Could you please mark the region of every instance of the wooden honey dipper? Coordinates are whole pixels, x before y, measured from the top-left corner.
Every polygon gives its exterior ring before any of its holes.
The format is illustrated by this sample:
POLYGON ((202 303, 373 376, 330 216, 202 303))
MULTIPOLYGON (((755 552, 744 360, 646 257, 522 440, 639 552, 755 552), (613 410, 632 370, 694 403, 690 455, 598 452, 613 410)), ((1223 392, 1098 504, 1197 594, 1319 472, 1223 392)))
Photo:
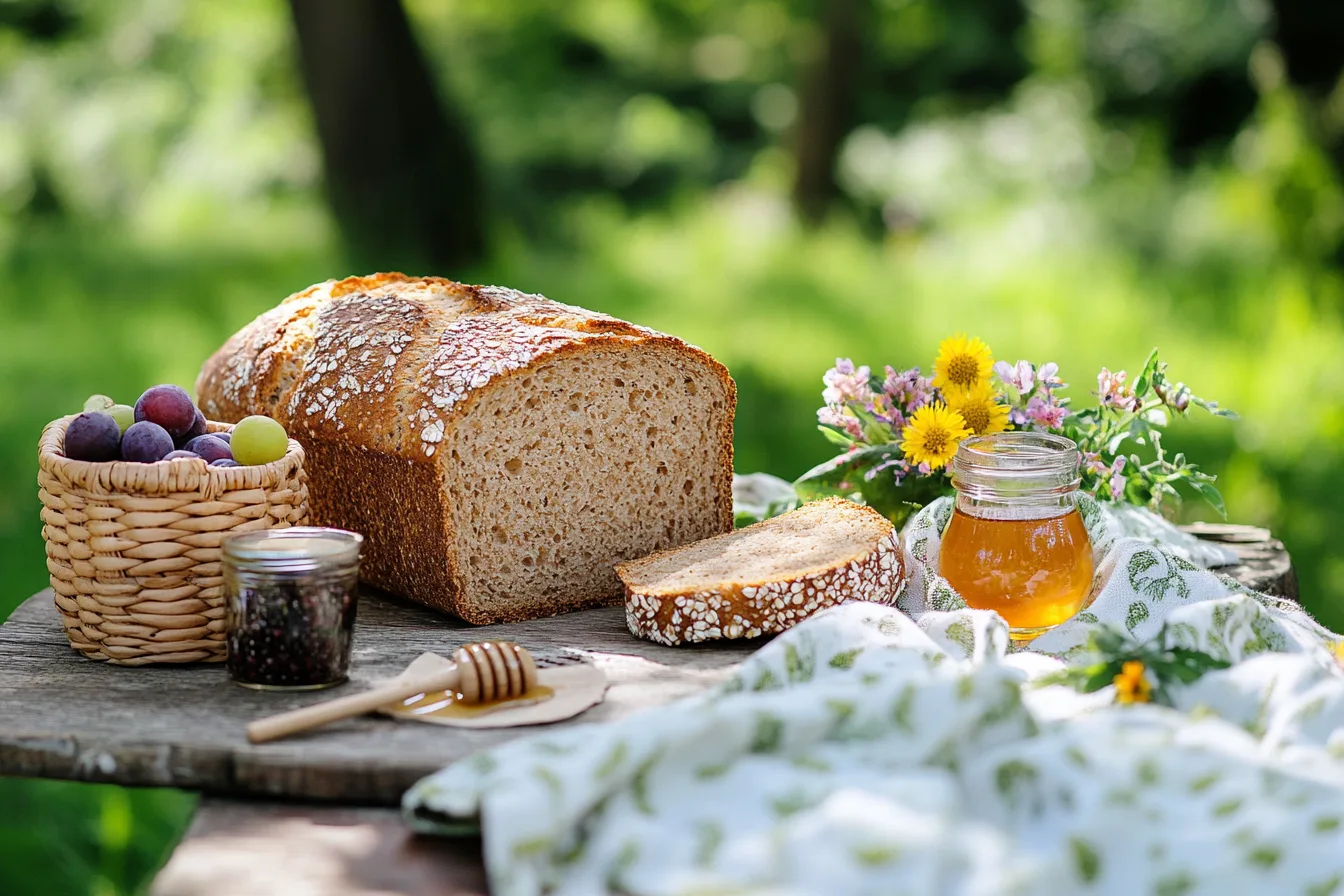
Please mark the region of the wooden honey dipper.
POLYGON ((521 697, 537 685, 536 664, 527 649, 511 642, 488 641, 464 645, 454 652, 452 665, 432 675, 409 681, 396 681, 369 690, 257 720, 246 726, 247 737, 253 744, 271 741, 336 721, 368 713, 384 705, 435 691, 450 691, 460 694, 463 703, 479 703, 521 697))

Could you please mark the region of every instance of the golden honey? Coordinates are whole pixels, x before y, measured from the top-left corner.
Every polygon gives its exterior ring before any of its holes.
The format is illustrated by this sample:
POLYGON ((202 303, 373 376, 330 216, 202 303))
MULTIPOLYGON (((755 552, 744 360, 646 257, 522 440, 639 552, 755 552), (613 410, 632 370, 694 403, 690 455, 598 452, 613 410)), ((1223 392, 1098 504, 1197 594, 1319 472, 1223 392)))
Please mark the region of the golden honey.
POLYGON ((1076 614, 1085 604, 1094 571, 1090 540, 1076 504, 1080 458, 1076 444, 1064 437, 1032 432, 1007 432, 967 439, 960 444, 952 464, 952 480, 957 493, 955 509, 943 534, 939 552, 939 571, 971 608, 995 611, 1006 620, 1013 640, 1030 640, 1076 614))
POLYGON ((1091 546, 1079 512, 1074 508, 1061 515, 1043 518, 999 519, 978 517, 957 508, 944 534, 940 550, 940 572, 972 608, 997 611, 1008 623, 1014 639, 1026 640, 1070 618, 1080 610, 1090 588, 1093 572, 1091 546))
POLYGON ((473 703, 465 701, 460 693, 441 691, 417 695, 392 706, 397 710, 415 715, 454 718, 473 718, 503 709, 532 705, 548 700, 555 694, 552 688, 538 684, 518 697, 473 703))

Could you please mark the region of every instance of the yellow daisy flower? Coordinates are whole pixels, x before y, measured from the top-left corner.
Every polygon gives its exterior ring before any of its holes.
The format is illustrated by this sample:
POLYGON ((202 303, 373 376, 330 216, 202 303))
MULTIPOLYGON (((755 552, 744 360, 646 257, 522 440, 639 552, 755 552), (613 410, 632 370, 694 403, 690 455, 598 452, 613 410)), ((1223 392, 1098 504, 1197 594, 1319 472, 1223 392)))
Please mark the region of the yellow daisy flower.
POLYGON ((989 347, 977 337, 967 338, 966 334, 958 334, 945 340, 940 344, 938 355, 934 362, 934 375, 932 386, 946 390, 955 389, 970 389, 981 383, 988 383, 993 365, 993 358, 989 347))
POLYGON ((1116 702, 1128 704, 1149 702, 1152 688, 1146 676, 1144 663, 1136 660, 1130 660, 1123 664, 1121 672, 1112 678, 1116 689, 1116 702))
POLYGON ((987 382, 982 382, 968 390, 951 390, 945 393, 948 407, 960 415, 971 432, 976 435, 982 435, 1006 431, 1008 424, 1009 407, 997 402, 998 396, 993 392, 987 382))
POLYGON ((933 469, 942 468, 955 455, 959 442, 971 435, 962 417, 941 403, 934 403, 923 406, 916 411, 902 431, 901 450, 909 461, 915 464, 926 463, 933 469))

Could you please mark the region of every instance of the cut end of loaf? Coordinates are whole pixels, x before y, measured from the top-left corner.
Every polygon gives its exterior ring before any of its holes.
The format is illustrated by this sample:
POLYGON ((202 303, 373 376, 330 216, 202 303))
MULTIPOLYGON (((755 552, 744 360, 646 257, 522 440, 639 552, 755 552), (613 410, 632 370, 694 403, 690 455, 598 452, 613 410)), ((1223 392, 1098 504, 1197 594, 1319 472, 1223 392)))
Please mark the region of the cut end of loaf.
POLYGON ((625 588, 628 625, 633 634, 666 644, 753 637, 781 632, 820 610, 851 599, 894 604, 904 585, 905 569, 896 529, 875 510, 840 499, 827 499, 746 528, 617 566, 616 571, 625 588))
POLYGON ((674 346, 612 344, 566 353, 507 379, 475 401, 466 420, 444 437, 459 551, 457 568, 463 582, 465 618, 497 620, 528 618, 588 605, 619 603, 623 591, 612 567, 617 563, 723 532, 731 526, 731 507, 722 497, 731 491, 731 475, 722 435, 731 422, 732 397, 719 381, 695 374, 674 346))

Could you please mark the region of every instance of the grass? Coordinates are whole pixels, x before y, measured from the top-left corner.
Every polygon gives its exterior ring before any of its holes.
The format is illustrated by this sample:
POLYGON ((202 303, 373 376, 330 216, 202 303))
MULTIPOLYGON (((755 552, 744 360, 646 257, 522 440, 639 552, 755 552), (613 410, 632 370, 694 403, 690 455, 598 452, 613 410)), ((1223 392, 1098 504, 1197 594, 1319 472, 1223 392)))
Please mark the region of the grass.
POLYGON ((114 786, 0 778, 0 804, 6 808, 0 820, 0 891, 15 896, 62 896, 80 894, 99 896, 138 892, 162 864, 189 821, 197 798, 177 791, 152 789, 134 790, 114 786))
MULTIPOLYGON (((1270 266, 1231 253, 1164 265, 1108 240, 1023 244, 1002 220, 988 219, 939 237, 907 237, 874 244, 839 222, 811 235, 795 229, 774 198, 731 190, 668 213, 629 217, 603 203, 560 210, 572 243, 544 249, 506 237, 490 265, 455 276, 536 291, 674 332, 706 348, 727 364, 738 382, 737 467, 793 477, 831 454, 814 426, 822 373, 839 354, 873 366, 930 363, 939 339, 961 329, 985 337, 999 357, 1058 361, 1079 402, 1085 400, 1099 366, 1135 368, 1156 343, 1179 377, 1244 414, 1240 424, 1198 420, 1176 426, 1170 441, 1219 474, 1234 520, 1268 525, 1286 541, 1299 569, 1304 602, 1327 626, 1344 628, 1344 562, 1333 549, 1332 533, 1344 528, 1344 503, 1330 498, 1344 488, 1344 363, 1338 350, 1343 335, 1337 276, 1286 258, 1270 266)), ((321 223, 263 231, 148 237, 42 221, 17 231, 0 258, 0 379, 9 386, 0 407, 0 566, 6 574, 0 617, 46 584, 35 484, 35 445, 43 424, 101 391, 127 402, 153 382, 192 383, 201 361, 230 333, 293 289, 349 271, 321 223)), ((138 893, 192 811, 188 794, 59 783, 0 780, 0 893, 138 893)))

